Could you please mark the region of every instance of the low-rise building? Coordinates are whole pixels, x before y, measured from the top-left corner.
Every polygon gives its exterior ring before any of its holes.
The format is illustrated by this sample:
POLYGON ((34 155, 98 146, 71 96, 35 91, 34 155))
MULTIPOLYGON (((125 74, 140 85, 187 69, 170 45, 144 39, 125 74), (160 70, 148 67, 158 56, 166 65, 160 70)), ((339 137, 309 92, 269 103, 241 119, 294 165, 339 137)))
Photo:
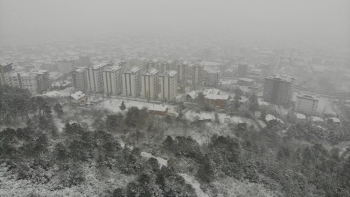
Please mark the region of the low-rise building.
POLYGON ((247 78, 239 78, 237 82, 237 85, 244 86, 253 86, 254 84, 254 80, 247 78))
POLYGON ((205 95, 205 101, 213 105, 218 108, 223 109, 224 109, 226 105, 228 100, 229 100, 229 95, 221 95, 211 94, 207 94, 209 95, 205 95))
POLYGON ((152 106, 148 109, 150 113, 163 116, 167 115, 168 111, 168 107, 159 105, 154 105, 152 106))
POLYGON ((81 105, 86 103, 86 96, 82 91, 78 91, 70 95, 69 100, 71 104, 81 104, 81 105))

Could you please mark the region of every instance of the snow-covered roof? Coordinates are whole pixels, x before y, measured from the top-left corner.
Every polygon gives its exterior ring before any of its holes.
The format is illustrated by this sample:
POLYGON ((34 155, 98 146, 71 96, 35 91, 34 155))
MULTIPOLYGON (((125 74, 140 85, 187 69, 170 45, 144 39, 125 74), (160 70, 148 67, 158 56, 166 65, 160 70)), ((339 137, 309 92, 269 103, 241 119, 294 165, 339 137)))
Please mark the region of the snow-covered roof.
POLYGON ((135 73, 139 71, 141 69, 139 68, 135 66, 136 67, 130 68, 132 69, 128 69, 124 72, 127 73, 135 73))
POLYGON ((303 114, 299 113, 295 113, 295 114, 297 118, 298 119, 305 120, 306 118, 307 117, 303 114))
POLYGON ((281 119, 277 118, 274 116, 270 114, 267 114, 265 118, 266 121, 276 120, 281 123, 283 124, 284 123, 281 119))
POLYGON ((335 123, 340 123, 341 122, 339 118, 333 117, 329 117, 331 118, 327 118, 333 121, 335 123))
POLYGON ((249 82, 253 82, 255 81, 249 78, 240 78, 237 80, 249 82))
POLYGON ((152 69, 149 69, 142 74, 144 75, 155 75, 158 71, 158 70, 154 68, 150 68, 152 69))
POLYGON ((196 91, 192 91, 186 94, 187 95, 189 96, 193 99, 195 99, 198 95, 196 91))
POLYGON ((43 96, 52 97, 57 97, 61 96, 61 93, 57 91, 49 91, 51 92, 47 92, 43 94, 43 96))
POLYGON ((205 95, 212 94, 216 94, 217 96, 220 92, 220 90, 218 89, 212 88, 214 89, 205 89, 203 93, 205 95))
POLYGON ((204 97, 211 100, 228 100, 229 96, 230 95, 221 95, 213 94, 209 94, 204 97))
POLYGON ((320 117, 314 116, 312 116, 310 117, 311 121, 316 122, 323 122, 323 119, 320 117))
POLYGON ((117 65, 115 65, 110 67, 109 67, 105 70, 103 71, 107 72, 111 72, 118 71, 120 68, 121 70, 121 67, 117 65))
POLYGON ((270 75, 272 76, 268 76, 264 79, 270 79, 282 81, 286 82, 290 82, 295 79, 291 77, 286 75, 270 75))
POLYGON ((102 63, 97 64, 93 66, 92 65, 92 69, 99 69, 109 65, 109 63, 108 62, 104 62, 102 63))
POLYGON ((149 107, 149 111, 158 111, 162 112, 166 111, 168 107, 159 105, 151 105, 153 106, 149 107))
POLYGON ((178 72, 171 70, 167 70, 169 71, 166 71, 162 74, 163 76, 174 77, 177 73, 178 72))
POLYGON ((82 91, 78 91, 74 93, 75 94, 70 95, 73 99, 78 100, 86 96, 85 95, 82 91))

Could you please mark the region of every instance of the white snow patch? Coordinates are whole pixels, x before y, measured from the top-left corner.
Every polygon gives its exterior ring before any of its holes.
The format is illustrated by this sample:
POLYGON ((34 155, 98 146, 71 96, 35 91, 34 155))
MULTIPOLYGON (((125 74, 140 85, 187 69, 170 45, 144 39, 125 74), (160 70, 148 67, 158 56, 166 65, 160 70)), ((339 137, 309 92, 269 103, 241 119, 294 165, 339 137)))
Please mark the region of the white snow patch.
POLYGON ((156 157, 149 153, 145 152, 141 152, 141 156, 147 158, 153 158, 157 159, 158 163, 159 163, 160 167, 165 166, 167 166, 167 160, 164 159, 159 157, 156 157))
POLYGON ((184 178, 186 183, 191 185, 195 190, 196 193, 198 197, 209 197, 208 195, 204 193, 204 192, 200 187, 200 183, 196 180, 195 179, 195 178, 187 174, 181 173, 178 174, 184 178))

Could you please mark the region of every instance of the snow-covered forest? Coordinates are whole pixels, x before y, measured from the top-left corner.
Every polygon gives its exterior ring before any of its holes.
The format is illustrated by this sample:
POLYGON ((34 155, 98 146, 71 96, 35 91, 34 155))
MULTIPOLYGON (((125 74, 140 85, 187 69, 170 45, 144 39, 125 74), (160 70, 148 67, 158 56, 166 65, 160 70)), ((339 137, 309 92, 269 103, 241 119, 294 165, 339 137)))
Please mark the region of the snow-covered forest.
MULTIPOLYGON (((146 107, 140 110, 136 107, 120 106, 121 112, 115 113, 109 110, 87 109, 74 106, 62 106, 59 100, 45 97, 33 97, 25 90, 4 86, 0 90, 1 107, 0 160, 0 196, 156 196, 306 196, 350 196, 350 158, 345 156, 349 153, 335 148, 330 149, 318 143, 301 143, 298 138, 308 126, 300 124, 288 129, 286 135, 281 135, 277 132, 282 126, 276 121, 270 121, 264 129, 258 132, 251 126, 238 125, 229 127, 219 122, 206 123, 202 122, 192 123, 180 114, 177 118, 168 115, 163 117, 149 113, 146 107), (18 124, 23 121, 27 124, 18 124)), ((309 137, 315 139, 315 135, 309 137)))

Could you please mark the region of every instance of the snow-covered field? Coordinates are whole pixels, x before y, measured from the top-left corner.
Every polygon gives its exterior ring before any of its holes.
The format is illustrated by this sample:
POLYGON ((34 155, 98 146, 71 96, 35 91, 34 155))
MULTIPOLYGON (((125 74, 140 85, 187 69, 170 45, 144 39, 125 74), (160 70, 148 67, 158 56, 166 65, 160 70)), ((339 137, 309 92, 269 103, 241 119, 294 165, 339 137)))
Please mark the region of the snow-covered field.
POLYGON ((160 157, 156 157, 149 153, 145 152, 141 152, 141 156, 145 158, 153 158, 157 159, 158 163, 159 163, 160 167, 165 166, 167 166, 167 160, 164 159, 160 157))
POLYGON ((208 197, 208 195, 204 193, 204 192, 200 187, 200 183, 196 180, 195 179, 195 178, 187 174, 181 173, 178 174, 184 178, 186 183, 191 185, 195 190, 196 193, 198 197, 208 197))
MULTIPOLYGON (((121 111, 119 107, 121 105, 122 101, 124 101, 126 108, 133 107, 137 107, 140 109, 142 109, 144 107, 150 108, 157 105, 161 105, 160 104, 156 104, 139 101, 135 101, 124 99, 110 98, 112 99, 106 99, 97 105, 96 108, 101 108, 110 110, 116 113, 121 111)), ((175 106, 166 104, 162 104, 167 107, 168 107, 168 112, 171 113, 176 113, 175 106)))

